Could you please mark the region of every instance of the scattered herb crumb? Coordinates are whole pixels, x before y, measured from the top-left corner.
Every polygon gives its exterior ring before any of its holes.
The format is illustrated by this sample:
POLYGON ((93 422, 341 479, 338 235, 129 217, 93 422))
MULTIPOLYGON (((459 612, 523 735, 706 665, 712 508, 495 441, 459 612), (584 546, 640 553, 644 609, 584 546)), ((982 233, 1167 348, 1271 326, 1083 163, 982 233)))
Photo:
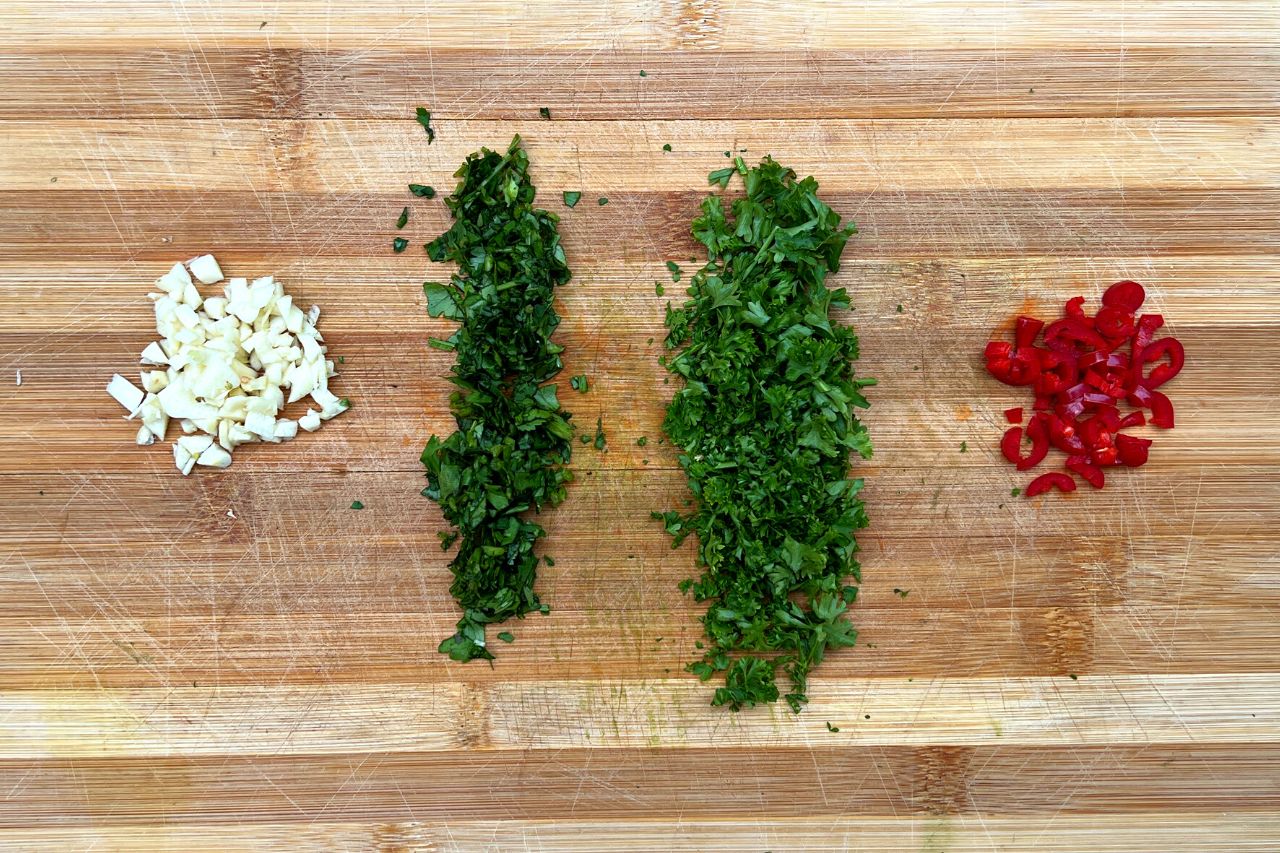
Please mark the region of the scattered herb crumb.
POLYGON ((635 444, 640 447, 644 447, 648 444, 648 440, 646 436, 642 436, 636 440, 635 444))
MULTIPOLYGON (((655 282, 655 294, 660 297, 665 295, 665 287, 662 282, 655 282)), ((652 339, 649 341, 652 342, 652 339)))
POLYGON ((545 563, 548 567, 554 567, 556 563, 554 559, 549 555, 545 555, 543 559, 545 563))
POLYGON ((909 590, 898 588, 894 588, 893 592, 901 598, 905 599, 909 594, 909 590))
POLYGON ((608 204, 610 200, 606 197, 602 196, 598 198, 597 202, 599 206, 604 206, 608 204))
POLYGON ((508 643, 514 642, 515 637, 511 632, 507 631, 497 633, 497 638, 502 641, 508 643))
POLYGON ((412 183, 408 185, 409 191, 415 196, 430 199, 435 197, 436 192, 433 186, 412 183))
POLYGON ((432 143, 436 135, 435 131, 431 126, 431 112, 422 107, 416 107, 416 121, 425 129, 428 139, 428 144, 432 143))
POLYGON ((405 238, 397 237, 393 240, 392 244, 394 252, 399 253, 403 252, 409 243, 405 238))
POLYGON ((839 727, 833 726, 828 720, 826 723, 826 727, 829 732, 836 733, 840 731, 839 727))
POLYGON ((896 312, 899 313, 904 313, 904 308, 903 306, 900 302, 896 307, 896 312))
POLYGON ((396 229, 402 229, 408 223, 409 217, 409 209, 406 205, 403 209, 396 222, 396 229))
POLYGON ((563 202, 567 207, 572 208, 576 206, 582 195, 581 191, 565 191, 563 194, 563 202))
POLYGON ((341 364, 345 364, 345 356, 343 355, 339 355, 338 358, 338 363, 341 364))
POLYGON ((682 274, 681 269, 677 263, 673 261, 667 261, 666 265, 672 276, 672 282, 679 282, 682 274))
POLYGON ((663 152, 670 152, 673 150, 670 143, 665 143, 662 147, 663 152))
POLYGON ((602 425, 602 418, 598 416, 597 423, 597 428, 594 439, 594 446, 596 450, 603 451, 606 446, 606 437, 602 425))
POLYGON ((642 77, 647 77, 647 74, 645 70, 641 69, 639 72, 639 76, 642 77))
POLYGON ((1078 675, 1074 673, 1070 673, 1072 674, 1069 674, 1069 678, 1074 681, 1078 681, 1078 675))
POLYGON ((571 378, 570 383, 571 388, 581 393, 587 393, 589 389, 589 381, 587 375, 577 375, 571 378))
POLYGON ((871 715, 869 714, 864 714, 864 719, 869 720, 871 719, 871 715))
POLYGON ((1010 492, 1011 496, 1016 497, 1021 494, 1021 489, 1018 487, 1013 487, 1010 492))
POLYGON ((579 435, 579 439, 582 444, 587 444, 591 441, 591 437, 584 433, 579 435))
POLYGON ((358 500, 354 500, 350 506, 350 509, 355 510, 360 510, 364 509, 364 504, 358 500))
POLYGON ((967 453, 967 441, 962 441, 961 443, 959 453, 967 453))
POLYGON ((551 114, 549 108, 545 107, 539 107, 539 114, 543 120, 551 120, 551 114))
POLYGON ((647 341, 648 346, 653 344, 655 339, 653 337, 648 337, 647 341))

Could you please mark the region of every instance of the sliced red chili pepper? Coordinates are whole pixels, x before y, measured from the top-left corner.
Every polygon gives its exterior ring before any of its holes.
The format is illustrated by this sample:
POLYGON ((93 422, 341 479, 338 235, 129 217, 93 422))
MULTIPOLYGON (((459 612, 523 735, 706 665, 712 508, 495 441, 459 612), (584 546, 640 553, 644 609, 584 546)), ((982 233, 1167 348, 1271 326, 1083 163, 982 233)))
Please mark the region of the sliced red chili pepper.
POLYGON ((1136 312, 1145 300, 1145 290, 1139 283, 1129 280, 1123 280, 1112 285, 1103 293, 1102 302, 1104 306, 1116 308, 1131 313, 1136 312))
POLYGON ((1137 407, 1150 408, 1154 392, 1140 384, 1130 390, 1127 399, 1130 404, 1137 407))
POLYGON ((1015 349, 1021 349, 1033 346, 1036 338, 1044 326, 1044 322, 1035 318, 1020 315, 1015 322, 1015 349))
POLYGON ((1013 348, 1011 343, 999 341, 989 341, 984 351, 984 357, 988 360, 996 358, 1007 358, 1011 356, 1013 348))
POLYGON ((1038 412, 1051 410, 1051 400, 1046 396, 1038 394, 1034 397, 1033 410, 1038 412))
POLYGON ((1150 405, 1152 412, 1150 423, 1160 428, 1171 429, 1175 424, 1173 407, 1168 397, 1159 391, 1149 390, 1151 401, 1150 405))
POLYGON ((1148 461, 1149 449, 1152 443, 1151 439, 1145 439, 1127 435, 1122 433, 1116 436, 1116 447, 1120 463, 1129 467, 1139 467, 1148 461))
POLYGON ((1023 420, 1023 409, 1020 407, 1015 407, 1004 410, 1004 415, 1008 423, 1015 424, 1020 424, 1023 420))
POLYGON ((1141 360, 1144 365, 1168 356, 1168 364, 1157 365, 1145 379, 1140 376, 1142 368, 1138 368, 1139 382, 1151 390, 1157 388, 1176 376, 1184 366, 1185 354, 1182 344, 1174 337, 1166 337, 1157 340, 1142 350, 1141 360))
POLYGON ((1096 489, 1104 488, 1105 476, 1102 469, 1090 463, 1085 456, 1070 456, 1066 463, 1066 467, 1078 475, 1096 489))
POLYGON ((1164 317, 1159 314, 1144 314, 1139 317, 1136 325, 1134 351, 1140 351, 1153 342, 1155 334, 1164 324, 1164 317))
POLYGON ((1102 372, 1114 369, 1127 369, 1129 364, 1129 355, 1116 351, 1107 352, 1102 350, 1098 350, 1081 356, 1077 361, 1077 365, 1080 370, 1085 371, 1098 367, 1102 368, 1102 372))
POLYGON ((1045 345, 1051 350, 1069 355, 1075 355, 1105 347, 1105 342, 1099 334, 1079 319, 1073 318, 1064 318, 1048 325, 1044 331, 1045 345))
POLYGON ((1047 350, 1037 350, 1040 366, 1040 374, 1035 384, 1035 390, 1038 395, 1050 396, 1077 382, 1078 376, 1075 359, 1068 355, 1047 350))
POLYGON ((1118 428, 1122 429, 1134 426, 1141 426, 1145 425, 1146 421, 1145 415, 1142 411, 1138 410, 1128 414, 1121 420, 1118 428))
POLYGON ((1070 492, 1076 490, 1076 484, 1070 476, 1061 472, 1050 472, 1041 475, 1029 483, 1024 493, 1028 498, 1037 496, 1046 492, 1055 487, 1064 492, 1070 492))
POLYGON ((1070 299, 1065 303, 1064 312, 1066 316, 1082 320, 1088 319, 1083 309, 1085 301, 1085 297, 1081 296, 1077 296, 1070 299))
POLYGON ((1085 452, 1086 448, 1083 442, 1077 434, 1077 428, 1074 422, 1066 420, 1055 415, 1048 415, 1048 431, 1050 439, 1053 445, 1064 452, 1069 454, 1085 452))
POLYGON ((1096 465, 1101 466, 1110 466, 1116 464, 1118 457, 1118 451, 1115 446, 1108 444, 1108 445, 1096 447, 1090 451, 1089 456, 1090 460, 1096 465))
POLYGON ((1023 429, 1017 426, 1011 427, 1005 432, 1001 442, 1001 450, 1006 459, 1016 465, 1018 471, 1028 470, 1043 461, 1049 450, 1049 439, 1043 427, 1037 428, 1038 421, 1033 419, 1027 430, 1028 437, 1032 438, 1032 447, 1030 453, 1025 458, 1021 456, 1021 448, 1023 429))
POLYGON ((994 378, 1008 385, 1017 386, 1029 385, 1035 382, 1039 376, 1040 370, 1038 357, 1030 350, 1015 351, 1010 357, 989 359, 987 363, 987 370, 994 378))
POLYGON ((1100 309, 1095 319, 1095 330, 1110 342, 1122 343, 1130 338, 1134 332, 1135 322, 1133 314, 1114 307, 1105 307, 1100 309))

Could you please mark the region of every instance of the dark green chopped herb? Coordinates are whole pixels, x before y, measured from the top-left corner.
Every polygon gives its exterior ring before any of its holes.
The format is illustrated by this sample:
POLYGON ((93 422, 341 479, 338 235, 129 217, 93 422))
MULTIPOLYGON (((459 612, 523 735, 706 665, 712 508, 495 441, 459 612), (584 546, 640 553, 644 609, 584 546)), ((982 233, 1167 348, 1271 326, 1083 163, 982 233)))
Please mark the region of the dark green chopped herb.
POLYGON ((670 143, 665 143, 662 147, 663 152, 670 152, 673 150, 670 143))
POLYGON ((603 451, 606 446, 606 437, 602 425, 602 418, 597 418, 597 427, 593 443, 596 450, 603 451))
POLYGON ((910 591, 908 590, 898 588, 894 588, 893 592, 901 598, 905 599, 909 594, 910 591))
POLYGON ((1018 487, 1013 487, 1010 494, 1014 497, 1019 496, 1022 490, 1018 487))
POLYGON ((574 208, 583 194, 579 191, 565 191, 563 194, 563 202, 567 207, 574 208))
POLYGON ((871 715, 869 714, 864 714, 864 719, 868 720, 871 719, 871 715))
POLYGON ((587 375, 578 375, 571 378, 570 383, 571 388, 582 393, 587 393, 589 389, 589 381, 587 375))
POLYGON ((719 195, 708 196, 693 223, 693 237, 707 248, 708 263, 692 277, 688 303, 667 313, 668 370, 684 382, 668 406, 663 430, 682 451, 678 457, 697 505, 687 512, 654 513, 678 546, 689 535, 697 536, 701 577, 683 581, 681 589, 709 607, 702 620, 711 647, 687 669, 705 680, 724 672, 725 685, 716 690, 712 704, 738 708, 778 700, 780 671, 791 683, 785 700, 797 712, 806 701, 807 676, 829 650, 852 646, 857 636, 845 613, 858 592, 846 579, 861 580, 854 534, 868 522, 858 494, 863 481, 849 478, 849 451, 870 457, 872 444, 855 411, 868 405, 861 390, 875 381, 854 378, 851 361, 859 354, 854 331, 831 320, 830 309, 849 307, 848 294, 825 286, 854 230, 818 198, 815 179, 802 180, 767 156, 756 168, 741 164, 711 174, 711 182, 724 184, 741 171, 747 192, 726 212, 719 195))
POLYGON ((598 198, 597 202, 599 206, 604 206, 609 203, 609 199, 603 196, 598 198))
POLYGON ((510 631, 504 631, 497 634, 498 639, 506 643, 510 643, 514 642, 515 637, 510 631))
POLYGON ((545 555, 543 559, 545 563, 548 567, 555 567, 555 560, 549 555, 545 555))
POLYGON ((344 397, 339 400, 339 403, 343 410, 349 409, 351 407, 351 403, 349 399, 344 397))
POLYGON ((422 107, 416 107, 416 120, 425 129, 428 139, 428 144, 432 143, 436 135, 435 131, 431 126, 431 112, 422 107))
POLYGON ((899 303, 896 307, 896 312, 899 313, 903 313, 904 309, 903 305, 899 303))
POLYGON ((736 170, 734 167, 728 167, 713 171, 708 176, 709 183, 717 185, 725 189, 736 170))
POLYGON ((647 459, 642 459, 642 464, 647 465, 649 464, 649 460, 647 459))
POLYGON ((396 222, 397 229, 401 229, 408 223, 409 217, 409 209, 406 205, 403 209, 396 222))
POLYGON ((450 408, 459 429, 444 440, 432 435, 422 454, 429 484, 422 494, 438 502, 446 519, 461 532, 462 544, 449 566, 455 578, 450 589, 463 612, 455 634, 440 644, 439 650, 457 661, 494 658, 485 641, 486 625, 545 608, 534 591, 538 560, 533 547, 546 531, 529 516, 566 498, 573 429, 550 381, 560 372, 562 347, 550 340, 560 321, 553 304, 555 288, 571 279, 553 215, 534 206, 535 189, 528 176, 528 155, 516 135, 504 155, 485 149, 469 155, 457 173, 460 183, 446 202, 454 218, 451 228, 426 246, 431 261, 456 263, 458 269, 447 284, 425 284, 430 316, 459 320, 461 325, 447 341, 456 351, 450 408))
POLYGON ((655 291, 656 295, 660 297, 665 295, 665 287, 662 282, 655 282, 655 291))
POLYGON ((727 150, 723 152, 723 156, 727 158, 731 157, 732 156, 732 152, 728 150, 727 150))
POLYGON ((829 732, 835 733, 840 731, 839 727, 834 726, 829 722, 826 722, 826 727, 829 732))
POLYGON ((358 500, 354 500, 350 506, 350 509, 355 510, 360 510, 364 509, 364 504, 358 500))
POLYGON ((1071 680, 1075 681, 1078 680, 1078 676, 1079 675, 1072 673, 1068 676, 1071 680))
POLYGON ((539 107, 539 113, 540 117, 546 120, 551 120, 551 114, 549 108, 545 107, 539 107))
POLYGON ((412 183, 407 186, 414 196, 430 199, 435 197, 436 191, 432 186, 412 183))
POLYGON ((393 252, 399 253, 403 252, 409 243, 405 238, 397 237, 392 240, 393 252))
POLYGON ((579 434, 579 439, 582 444, 587 444, 591 442, 591 436, 585 433, 579 434))
POLYGON ((680 280, 682 273, 681 269, 677 263, 673 261, 667 261, 666 265, 672 277, 672 282, 677 282, 680 280))
POLYGON ((636 440, 635 444, 640 447, 644 447, 648 444, 648 440, 646 436, 642 436, 636 440))
POLYGON ((647 77, 646 71, 642 69, 639 72, 639 76, 642 77, 647 77))
POLYGON ((960 447, 960 453, 967 453, 967 441, 962 441, 960 447))
POLYGON ((345 364, 345 356, 341 355, 339 355, 337 360, 339 364, 345 364))

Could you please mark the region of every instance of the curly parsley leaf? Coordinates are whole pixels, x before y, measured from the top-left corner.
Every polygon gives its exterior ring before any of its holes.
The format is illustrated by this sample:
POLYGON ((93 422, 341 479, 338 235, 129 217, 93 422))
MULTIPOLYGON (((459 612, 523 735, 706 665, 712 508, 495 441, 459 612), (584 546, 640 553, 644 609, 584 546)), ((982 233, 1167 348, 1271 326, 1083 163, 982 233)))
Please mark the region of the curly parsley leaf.
POLYGON ((456 352, 451 380, 456 387, 449 406, 459 429, 445 439, 432 435, 421 456, 429 484, 422 494, 438 502, 445 517, 458 532, 441 535, 445 549, 460 535, 461 545, 450 565, 454 578, 451 591, 463 612, 455 634, 440 644, 439 651, 458 661, 494 658, 486 642, 486 626, 534 611, 547 612, 534 590, 538 561, 533 548, 546 531, 529 516, 566 498, 573 430, 550 382, 561 369, 561 347, 550 340, 560 321, 553 307, 554 289, 571 279, 553 214, 534 207, 535 189, 528 176, 528 156, 516 135, 504 155, 485 149, 469 155, 457 174, 461 181, 446 203, 455 218, 450 229, 426 246, 431 260, 458 265, 448 285, 429 282, 424 288, 430 315, 461 321, 455 334, 432 344, 456 352))
POLYGON ((709 645, 688 670, 707 680, 723 672, 724 685, 715 691, 712 703, 736 709, 780 699, 779 674, 791 683, 784 698, 795 712, 806 702, 807 677, 830 650, 854 645, 856 632, 846 616, 860 578, 855 532, 868 524, 859 493, 863 481, 849 478, 850 450, 869 458, 872 445, 856 411, 868 405, 861 390, 874 382, 853 377, 859 344, 853 330, 832 318, 831 309, 850 307, 846 292, 826 287, 848 240, 857 231, 817 197, 818 184, 767 158, 750 169, 738 157, 733 167, 710 173, 710 182, 726 186, 734 174, 741 174, 747 191, 726 213, 721 196, 706 197, 691 230, 707 250, 708 262, 692 276, 689 302, 667 311, 667 369, 684 383, 667 408, 663 431, 681 451, 677 458, 689 481, 692 509, 654 513, 678 546, 689 535, 697 537, 700 578, 683 581, 681 589, 709 607, 703 621, 709 645))

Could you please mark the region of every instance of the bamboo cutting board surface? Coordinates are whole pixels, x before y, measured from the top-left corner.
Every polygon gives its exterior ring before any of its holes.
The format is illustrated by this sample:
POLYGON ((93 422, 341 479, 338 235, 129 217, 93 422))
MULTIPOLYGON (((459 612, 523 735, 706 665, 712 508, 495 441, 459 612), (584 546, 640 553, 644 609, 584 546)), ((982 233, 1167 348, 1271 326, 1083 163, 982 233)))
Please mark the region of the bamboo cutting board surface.
POLYGON ((8 0, 0 5, 0 849, 26 850, 1278 850, 1280 842, 1280 444, 1276 405, 1280 320, 1280 6, 1273 2, 903 2, 428 2, 62 2, 53 7, 8 0), (655 444, 669 387, 658 364, 666 261, 694 257, 688 225, 724 150, 746 148, 818 176, 824 199, 861 225, 837 282, 853 291, 865 373, 879 378, 868 417, 877 456, 858 468, 867 480, 859 647, 833 655, 817 672, 806 711, 710 709, 710 689, 681 670, 694 657, 701 609, 676 591, 694 564, 647 516, 684 498, 672 449, 655 444), (427 318, 419 283, 446 275, 415 248, 448 227, 443 204, 408 198, 408 181, 447 188, 468 151, 505 145, 517 131, 526 139, 543 206, 557 213, 575 279, 561 293, 566 372, 590 374, 591 394, 561 394, 583 426, 604 415, 608 452, 576 445, 570 499, 543 517, 555 563, 538 580, 553 613, 517 622, 495 665, 455 665, 434 650, 456 621, 436 505, 419 496, 424 439, 453 429, 446 407, 451 356, 423 345, 451 326, 427 318), (229 275, 277 274, 303 305, 316 302, 353 411, 287 446, 242 448, 230 470, 178 476, 167 445, 141 449, 102 386, 114 371, 137 378, 136 354, 152 337, 148 285, 172 263, 211 250, 229 275), (1122 277, 1141 280, 1188 350, 1188 367, 1169 388, 1179 417, 1140 472, 1118 471, 1105 490, 1027 501, 1009 495, 1029 479, 1000 460, 1001 411, 1021 399, 984 376, 977 354, 1021 310, 1047 314, 1122 277), (391 254, 395 215, 409 202, 411 251, 391 254), (430 147, 411 113, 432 108, 439 136, 430 147), (584 202, 567 211, 559 193, 577 189, 584 202))

